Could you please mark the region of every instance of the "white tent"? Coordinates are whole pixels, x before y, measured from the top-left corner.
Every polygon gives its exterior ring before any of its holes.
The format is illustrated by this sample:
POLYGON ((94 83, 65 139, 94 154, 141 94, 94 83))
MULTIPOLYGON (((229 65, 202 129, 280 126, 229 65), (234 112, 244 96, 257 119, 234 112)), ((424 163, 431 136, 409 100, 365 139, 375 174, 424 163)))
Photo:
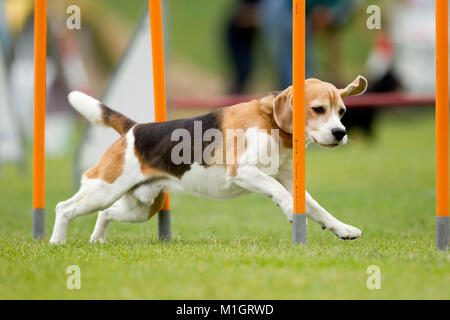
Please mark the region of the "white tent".
POLYGON ((3 53, 2 43, 0 40, 0 115, 0 163, 7 162, 19 162, 23 161, 24 149, 20 136, 20 130, 14 116, 10 96, 9 87, 9 79, 4 56, 3 53))

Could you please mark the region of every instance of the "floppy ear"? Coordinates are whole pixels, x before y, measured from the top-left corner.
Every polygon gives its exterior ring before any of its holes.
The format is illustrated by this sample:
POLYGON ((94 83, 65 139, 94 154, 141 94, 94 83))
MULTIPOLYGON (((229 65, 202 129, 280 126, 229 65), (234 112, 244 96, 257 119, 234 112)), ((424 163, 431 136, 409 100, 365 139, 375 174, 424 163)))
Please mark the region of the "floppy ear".
POLYGON ((278 126, 284 131, 288 133, 292 134, 293 130, 293 122, 292 101, 293 95, 292 90, 292 86, 290 86, 275 98, 273 105, 273 110, 274 118, 278 126))
POLYGON ((349 96, 354 96, 363 94, 366 91, 368 83, 366 79, 362 76, 359 75, 355 80, 344 89, 340 89, 339 92, 342 98, 349 96))

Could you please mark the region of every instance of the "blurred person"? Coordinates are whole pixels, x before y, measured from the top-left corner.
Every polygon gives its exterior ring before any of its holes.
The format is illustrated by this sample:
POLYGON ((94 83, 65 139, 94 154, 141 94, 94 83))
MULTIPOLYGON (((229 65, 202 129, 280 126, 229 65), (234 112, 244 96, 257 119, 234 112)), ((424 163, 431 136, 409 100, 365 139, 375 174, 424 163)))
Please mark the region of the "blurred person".
MULTIPOLYGON (((322 31, 326 31, 327 37, 327 43, 330 47, 326 52, 331 55, 329 60, 333 62, 334 70, 339 70, 340 61, 339 56, 339 41, 337 35, 338 29, 345 24, 354 12, 356 5, 356 0, 306 0, 306 78, 317 77, 317 67, 318 63, 315 57, 314 42, 316 33, 322 31)), ((261 18, 266 41, 277 66, 279 81, 279 88, 284 88, 292 83, 292 0, 261 0, 261 18)), ((343 81, 343 79, 335 79, 340 72, 334 72, 335 76, 328 77, 330 81, 343 81)))
POLYGON ((292 84, 292 0, 261 0, 260 13, 264 38, 277 70, 278 82, 278 89, 280 90, 287 87, 292 84))
POLYGON ((236 94, 242 94, 254 68, 254 60, 253 47, 259 23, 257 15, 258 11, 258 5, 261 0, 240 0, 234 8, 230 19, 226 27, 226 42, 231 62, 231 66, 233 70, 233 82, 229 93, 236 94))
MULTIPOLYGON (((253 48, 259 26, 263 31, 265 41, 276 66, 277 74, 278 89, 284 88, 292 84, 292 0, 240 0, 234 10, 226 30, 226 40, 234 75, 231 93, 240 94, 244 92, 245 86, 254 68, 254 59, 253 48)), ((339 39, 337 33, 340 27, 345 24, 354 12, 356 0, 306 0, 306 78, 318 77, 318 62, 315 57, 314 42, 316 33, 324 32, 327 38, 327 43, 330 48, 326 50, 330 55, 329 61, 333 61, 329 68, 327 80, 337 82, 344 81, 340 76, 339 39)))
MULTIPOLYGON (((367 66, 367 72, 369 80, 369 86, 367 90, 368 93, 377 93, 397 91, 400 87, 400 83, 392 69, 392 65, 394 57, 395 47, 388 33, 382 30, 376 36, 373 48, 368 59, 367 66)), ((367 108, 363 108, 349 109, 346 113, 342 121, 349 131, 356 128, 360 129, 366 138, 374 138, 374 125, 378 111, 376 108, 367 108)))
POLYGON ((318 63, 315 47, 315 38, 318 33, 322 33, 326 39, 325 43, 328 47, 324 50, 327 56, 327 62, 325 76, 330 82, 339 83, 345 82, 345 79, 342 79, 342 59, 340 55, 341 50, 340 46, 342 42, 340 38, 340 33, 341 29, 349 20, 354 14, 357 8, 358 0, 306 0, 306 38, 307 54, 306 58, 307 62, 307 77, 318 77, 318 63))
POLYGON ((386 16, 386 27, 378 32, 372 52, 367 61, 367 72, 372 81, 385 89, 381 91, 393 91, 399 87, 389 88, 389 78, 395 78, 402 90, 409 92, 434 93, 435 72, 434 62, 429 56, 435 56, 435 23, 434 2, 426 0, 402 0, 390 6, 386 16))

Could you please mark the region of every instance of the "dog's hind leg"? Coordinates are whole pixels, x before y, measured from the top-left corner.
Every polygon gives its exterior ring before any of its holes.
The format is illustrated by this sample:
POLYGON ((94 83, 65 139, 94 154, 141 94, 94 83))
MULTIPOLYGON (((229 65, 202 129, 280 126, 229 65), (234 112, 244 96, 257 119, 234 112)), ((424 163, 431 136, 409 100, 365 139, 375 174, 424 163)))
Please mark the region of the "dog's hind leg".
POLYGON ((121 197, 125 193, 145 179, 141 171, 140 163, 135 154, 134 145, 134 137, 131 130, 127 135, 122 137, 113 144, 104 154, 97 164, 92 168, 85 172, 83 176, 81 189, 69 200, 59 203, 56 208, 56 216, 54 228, 50 242, 56 244, 65 242, 68 224, 74 219, 79 216, 88 214, 98 210, 102 210, 109 207, 121 197))
POLYGON ((72 220, 79 216, 88 214, 108 207, 120 198, 123 193, 127 191, 130 187, 126 185, 114 184, 110 184, 98 179, 83 179, 82 186, 80 190, 71 198, 67 201, 61 202, 56 206, 56 214, 54 227, 52 236, 49 243, 58 244, 65 242, 68 225, 72 220))
POLYGON ((131 192, 125 194, 110 207, 104 210, 99 212, 94 231, 91 236, 90 241, 92 243, 98 242, 103 243, 106 239, 106 229, 111 221, 132 222, 143 222, 147 220, 149 215, 149 207, 141 203, 133 196, 131 192))
POLYGON ((112 221, 135 223, 144 222, 149 219, 161 209, 165 199, 165 192, 160 191, 151 199, 146 199, 145 203, 136 198, 135 192, 130 191, 123 196, 109 208, 99 213, 94 231, 91 236, 90 241, 92 243, 98 242, 103 243, 106 239, 106 231, 109 224, 112 221))

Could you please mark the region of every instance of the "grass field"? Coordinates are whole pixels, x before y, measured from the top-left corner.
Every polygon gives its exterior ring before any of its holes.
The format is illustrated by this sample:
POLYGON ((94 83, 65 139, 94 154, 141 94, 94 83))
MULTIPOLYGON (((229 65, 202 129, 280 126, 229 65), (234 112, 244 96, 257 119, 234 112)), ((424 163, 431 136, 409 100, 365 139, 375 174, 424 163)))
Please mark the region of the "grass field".
MULTIPOLYGON (((51 246, 45 241, 32 241, 31 236, 31 175, 22 173, 12 166, 3 169, 0 181, 0 299, 79 299, 84 298, 223 299, 347 299, 413 299, 450 299, 450 253, 436 251, 434 243, 434 125, 432 113, 423 112, 413 115, 406 113, 382 117, 379 122, 377 139, 368 144, 356 135, 347 146, 333 151, 313 148, 307 152, 307 186, 312 195, 335 216, 364 230, 361 240, 348 242, 339 240, 310 221, 308 228, 308 244, 302 248, 291 245, 291 227, 279 209, 268 200, 255 195, 224 202, 215 202, 184 195, 172 196, 174 242, 158 243, 156 236, 156 218, 145 224, 129 224, 113 223, 109 231, 109 242, 104 245, 91 245, 87 241, 96 219, 95 215, 78 218, 69 228, 68 243, 61 246, 51 246), (66 267, 77 264, 81 269, 81 290, 67 290, 66 285, 66 267), (368 290, 366 270, 371 264, 381 267, 381 290, 368 290)), ((50 160, 47 165, 47 237, 52 229, 55 203, 72 196, 70 167, 68 160, 50 160)))

